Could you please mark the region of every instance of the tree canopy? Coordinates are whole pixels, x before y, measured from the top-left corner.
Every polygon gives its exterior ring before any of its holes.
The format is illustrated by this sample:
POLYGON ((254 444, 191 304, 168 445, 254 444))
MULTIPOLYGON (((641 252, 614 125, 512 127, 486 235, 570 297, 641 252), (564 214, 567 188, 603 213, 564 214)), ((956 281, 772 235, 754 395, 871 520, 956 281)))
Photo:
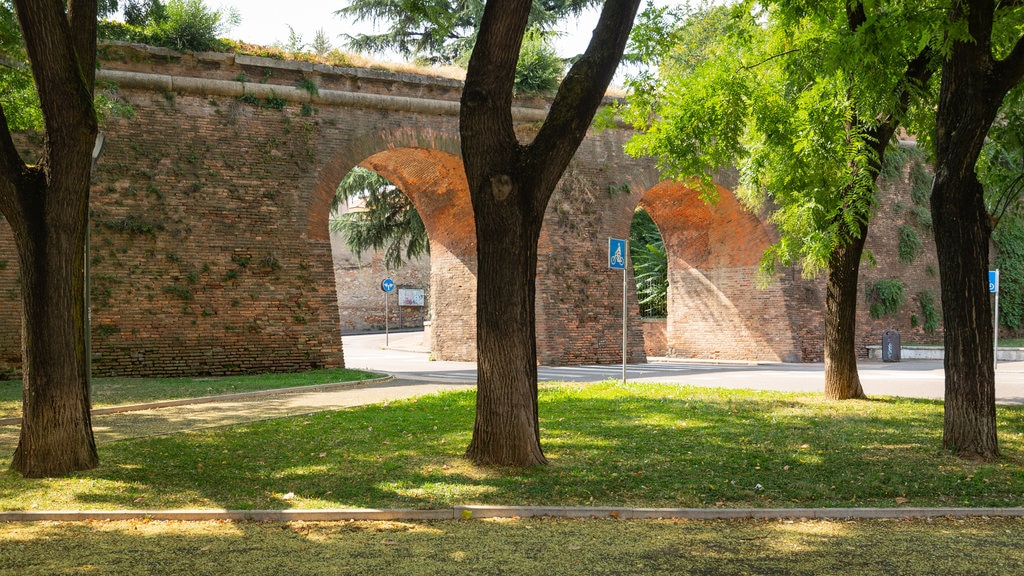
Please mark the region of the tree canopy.
MULTIPOLYGON (((485 4, 484 0, 350 0, 347 6, 335 12, 337 15, 386 26, 382 33, 347 35, 349 48, 357 52, 380 53, 393 50, 403 57, 423 60, 433 63, 452 64, 461 61, 465 62, 474 47, 485 4)), ((585 8, 597 4, 598 0, 534 0, 529 17, 530 26, 549 31, 561 18, 580 14, 585 8)))
POLYGON ((836 0, 810 4, 787 0, 760 2, 749 0, 728 6, 707 5, 692 9, 648 9, 634 33, 632 53, 658 64, 656 72, 642 73, 629 82, 633 92, 623 115, 640 131, 626 147, 630 154, 655 156, 665 177, 691 182, 710 203, 716 201, 715 175, 724 167, 737 166, 741 178, 736 195, 755 212, 767 208, 780 237, 764 254, 760 266, 766 281, 779 265, 799 265, 807 278, 826 270, 825 393, 834 398, 862 397, 854 345, 858 275, 867 227, 874 210, 877 177, 888 145, 922 94, 934 68, 930 44, 937 18, 921 6, 897 2, 864 3, 836 0))

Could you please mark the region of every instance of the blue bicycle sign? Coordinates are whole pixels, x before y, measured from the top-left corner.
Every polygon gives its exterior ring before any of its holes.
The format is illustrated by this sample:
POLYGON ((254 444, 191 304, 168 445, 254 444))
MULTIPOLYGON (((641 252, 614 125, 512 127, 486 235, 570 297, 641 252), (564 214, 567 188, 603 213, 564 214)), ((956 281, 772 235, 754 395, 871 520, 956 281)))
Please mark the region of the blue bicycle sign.
POLYGON ((609 269, 625 270, 626 266, 626 240, 622 239, 609 238, 609 246, 608 255, 609 269))

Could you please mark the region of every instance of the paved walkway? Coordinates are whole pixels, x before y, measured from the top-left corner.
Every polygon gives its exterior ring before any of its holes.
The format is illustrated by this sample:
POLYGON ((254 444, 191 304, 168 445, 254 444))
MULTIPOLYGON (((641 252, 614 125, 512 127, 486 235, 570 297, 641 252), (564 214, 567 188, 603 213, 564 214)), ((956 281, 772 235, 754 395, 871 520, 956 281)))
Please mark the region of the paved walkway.
MULTIPOLYGON (((146 409, 144 405, 127 412, 93 415, 93 430, 97 443, 104 443, 126 438, 148 436, 305 414, 390 401, 449 390, 469 388, 472 384, 443 384, 393 379, 389 381, 357 387, 347 386, 340 389, 315 392, 304 391, 263 396, 259 395, 234 395, 219 401, 188 404, 169 407, 146 409)), ((0 426, 0 450, 14 451, 20 429, 17 423, 0 426)))

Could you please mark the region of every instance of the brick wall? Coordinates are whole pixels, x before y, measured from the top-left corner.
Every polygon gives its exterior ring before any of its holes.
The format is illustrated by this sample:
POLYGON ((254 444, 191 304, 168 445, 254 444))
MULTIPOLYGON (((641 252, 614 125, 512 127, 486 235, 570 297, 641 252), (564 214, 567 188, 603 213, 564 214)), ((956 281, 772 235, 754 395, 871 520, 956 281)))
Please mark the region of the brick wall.
MULTIPOLYGON (((187 55, 118 45, 104 48, 103 73, 145 73, 165 84, 124 77, 120 86, 106 86, 107 95, 133 107, 133 118, 109 117, 101 127, 108 141, 94 176, 91 210, 92 318, 94 364, 98 374, 199 374, 293 369, 344 364, 339 331, 369 328, 382 321, 376 287, 385 272, 400 284, 426 286, 425 272, 389 272, 373 261, 356 269, 335 267, 327 224, 331 199, 338 181, 357 164, 373 169, 403 188, 423 216, 431 241, 429 288, 433 354, 438 360, 475 358, 475 234, 467 188, 459 159, 458 120, 450 105, 459 99, 459 82, 376 71, 341 69, 229 55, 187 55), (320 97, 295 88, 307 78, 319 84, 320 97), (382 107, 364 95, 391 98, 382 107)), ((665 349, 682 356, 758 358, 789 361, 821 359, 822 280, 806 281, 797 270, 784 270, 769 290, 756 290, 754 275, 761 249, 775 237, 762 219, 743 211, 728 190, 733 180, 723 173, 720 202, 707 207, 683 185, 662 183, 651 160, 628 158, 621 149, 629 132, 613 129, 589 134, 548 206, 539 246, 537 305, 539 359, 546 364, 617 363, 621 353, 622 273, 607 269, 607 237, 626 238, 634 209, 641 203, 650 210, 670 245, 671 296, 665 349)), ((896 228, 910 216, 906 174, 890 184, 867 242, 879 266, 864 269, 865 282, 896 274, 905 281, 912 299, 926 287, 939 295, 930 238, 926 238, 925 253, 912 265, 895 262, 896 228)), ((9 228, 0 225, 0 298, 7 304, 0 315, 0 362, 9 368, 19 361, 20 306, 16 257, 9 228)), ((874 342, 885 327, 900 328, 905 343, 938 339, 910 326, 914 300, 898 318, 872 321, 861 304, 859 346, 874 342)), ((645 359, 644 331, 632 282, 627 286, 629 359, 645 359)), ((518 130, 525 140, 537 130, 528 110, 544 102, 522 101, 518 130)), ((27 136, 18 142, 27 151, 40 144, 27 136)))

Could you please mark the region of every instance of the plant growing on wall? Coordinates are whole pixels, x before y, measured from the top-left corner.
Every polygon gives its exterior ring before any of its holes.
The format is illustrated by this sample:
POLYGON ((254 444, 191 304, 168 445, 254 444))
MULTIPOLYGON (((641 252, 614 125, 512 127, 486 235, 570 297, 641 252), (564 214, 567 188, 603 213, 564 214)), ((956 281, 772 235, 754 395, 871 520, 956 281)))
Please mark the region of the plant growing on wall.
POLYGON ((865 291, 866 302, 870 305, 869 314, 874 319, 879 319, 885 316, 894 316, 898 314, 905 303, 905 291, 903 283, 897 279, 884 279, 868 284, 865 291))

